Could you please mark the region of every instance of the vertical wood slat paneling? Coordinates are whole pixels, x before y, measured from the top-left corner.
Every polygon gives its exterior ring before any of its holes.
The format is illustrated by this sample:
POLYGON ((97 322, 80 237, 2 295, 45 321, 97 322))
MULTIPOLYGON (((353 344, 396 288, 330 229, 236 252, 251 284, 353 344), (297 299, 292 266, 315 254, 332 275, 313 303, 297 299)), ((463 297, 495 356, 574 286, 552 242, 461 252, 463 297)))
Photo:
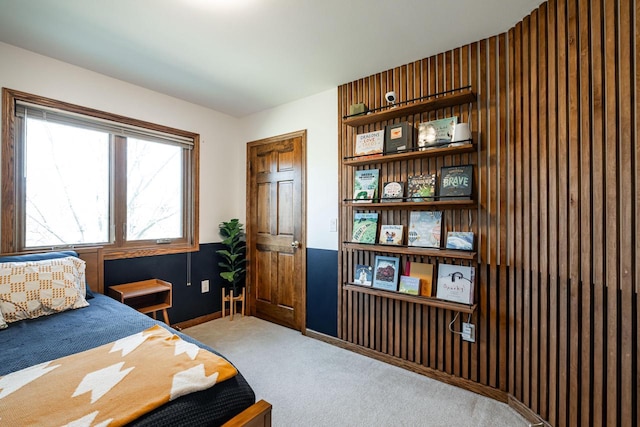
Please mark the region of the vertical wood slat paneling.
MULTIPOLYGON (((604 232, 605 226, 605 184, 604 175, 605 171, 604 156, 604 123, 605 119, 604 110, 604 66, 605 62, 602 41, 604 32, 602 10, 602 0, 593 0, 591 6, 591 18, 590 23, 591 35, 590 39, 591 47, 591 92, 593 97, 592 106, 591 146, 592 150, 591 163, 591 180, 592 190, 591 213, 593 220, 591 235, 593 241, 602 243, 592 245, 593 257, 591 276, 594 284, 593 291, 591 323, 592 327, 593 371, 593 396, 606 396, 606 383, 604 373, 606 369, 605 324, 606 309, 605 292, 605 273, 604 264, 606 259, 604 248, 605 236, 604 232)), ((592 406, 592 421, 594 426, 601 426, 605 424, 604 419, 606 411, 603 404, 592 406)))
MULTIPOLYGON (((507 67, 509 56, 509 48, 507 35, 503 34, 499 36, 498 64, 499 94, 498 102, 500 107, 498 112, 499 144, 495 158, 495 166, 499 171, 497 176, 498 180, 495 185, 497 189, 496 200, 498 207, 497 223, 493 225, 497 233, 496 242, 498 256, 496 260, 498 267, 496 274, 497 286, 493 275, 489 283, 493 283, 497 290, 497 296, 498 302, 496 307, 498 320, 497 330, 503 332, 495 334, 498 351, 497 359, 506 362, 508 358, 508 344, 506 331, 508 330, 508 288, 507 284, 508 234, 498 225, 508 223, 508 209, 510 200, 508 196, 508 187, 509 181, 507 164, 508 142, 508 98, 507 67)), ((499 365, 497 389, 507 390, 509 366, 505 363, 499 365)))
POLYGON ((530 36, 529 32, 531 17, 525 17, 522 23, 522 71, 520 75, 522 79, 522 123, 521 137, 522 145, 521 149, 522 171, 521 175, 522 185, 521 195, 522 223, 521 260, 522 270, 522 309, 521 313, 522 321, 522 342, 523 360, 522 401, 530 406, 531 352, 530 344, 531 338, 531 285, 530 281, 531 261, 531 241, 533 237, 531 230, 531 214, 530 210, 531 186, 531 155, 531 142, 530 135, 531 129, 530 104, 531 82, 529 48, 530 36))
POLYGON ((548 112, 548 127, 547 131, 548 143, 548 163, 549 183, 548 200, 549 226, 548 233, 549 239, 547 243, 548 249, 548 271, 542 273, 548 277, 549 300, 549 316, 548 320, 549 326, 548 343, 549 352, 548 367, 549 376, 548 389, 548 411, 546 419, 554 425, 557 421, 558 383, 558 336, 557 332, 558 318, 557 314, 559 305, 557 284, 558 280, 558 226, 559 208, 557 201, 558 168, 557 163, 557 113, 557 87, 556 32, 556 0, 549 0, 548 5, 547 44, 548 72, 547 76, 548 112))
POLYGON ((539 345, 538 362, 539 366, 538 389, 534 393, 537 399, 537 408, 535 405, 530 408, 546 419, 548 415, 548 403, 547 399, 549 383, 548 369, 549 339, 549 288, 548 275, 539 273, 548 271, 549 237, 548 208, 548 194, 546 190, 549 186, 548 177, 548 161, 547 104, 547 6, 546 3, 539 8, 538 15, 537 51, 538 57, 537 61, 538 91, 538 108, 537 121, 538 125, 537 138, 539 174, 539 195, 537 213, 540 221, 539 226, 539 272, 537 276, 539 295, 539 322, 538 327, 539 345))
MULTIPOLYGON (((340 338, 385 354, 507 392, 553 425, 634 425, 638 423, 638 345, 640 258, 636 245, 640 238, 640 148, 637 141, 639 104, 637 59, 639 54, 638 0, 549 0, 505 34, 424 59, 339 87, 339 115, 346 114, 351 103, 365 101, 373 108, 381 105, 384 92, 394 89, 404 100, 471 83, 479 98, 469 111, 460 107, 408 117, 412 124, 454 114, 470 122, 480 150, 472 155, 380 166, 384 173, 394 177, 438 171, 441 166, 466 161, 476 164, 479 208, 471 212, 479 250, 477 291, 478 309, 471 320, 477 325, 477 342, 469 345, 447 329, 455 314, 444 310, 340 291, 340 338)), ((341 283, 347 281, 355 261, 372 262, 371 255, 341 251, 341 283)), ((386 123, 357 130, 342 128, 339 133, 341 152, 350 152, 355 134, 386 123)), ((341 198, 347 198, 352 188, 352 169, 342 167, 340 183, 341 198)), ((447 213, 447 226, 467 229, 467 212, 447 213)), ((340 240, 347 240, 351 220, 342 209, 340 240)), ((408 215, 390 211, 382 214, 385 220, 406 221, 408 215)))
MULTIPOLYGON (((580 293, 580 255, 579 202, 580 198, 579 187, 581 180, 579 158, 579 118, 578 114, 579 98, 578 85, 579 81, 578 66, 579 43, 577 29, 577 3, 569 2, 567 6, 567 39, 568 53, 567 57, 568 81, 568 173, 568 256, 568 269, 569 281, 567 285, 568 291, 568 361, 567 366, 569 378, 567 396, 579 396, 580 388, 580 361, 579 342, 581 331, 578 315, 578 308, 580 293)), ((568 418, 568 425, 579 425, 579 399, 571 399, 569 403, 568 418)))
MULTIPOLYGON (((556 132, 557 144, 558 210, 558 289, 558 372, 557 376, 558 384, 558 397, 567 396, 569 391, 567 385, 569 378, 567 366, 569 361, 568 346, 568 289, 569 284, 565 281, 568 276, 569 239, 568 224, 568 208, 567 204, 569 179, 568 172, 568 143, 567 139, 568 131, 568 100, 567 91, 568 81, 567 58, 567 25, 566 2, 558 0, 556 10, 556 32, 557 48, 556 52, 557 70, 557 125, 556 132)), ((561 408, 559 404, 555 425, 562 427, 566 425, 569 414, 569 407, 561 408)))
MULTIPOLYGON (((487 143, 487 154, 485 163, 487 167, 483 168, 486 174, 487 186, 487 216, 486 223, 487 231, 488 259, 497 259, 497 231, 496 222, 490 220, 491 217, 495 217, 498 211, 497 183, 498 169, 495 159, 498 153, 499 135, 498 114, 499 104, 495 102, 489 106, 488 120, 485 127, 496 131, 489 132, 487 143)), ((499 82, 498 63, 497 61, 501 39, 496 37, 489 40, 488 64, 489 72, 488 79, 489 99, 499 99, 498 88, 499 82)), ((485 279, 487 286, 489 310, 488 317, 489 330, 494 331, 498 330, 498 282, 485 279)), ((488 342, 488 360, 497 360, 499 356, 498 334, 490 332, 488 342)), ((490 366, 488 377, 488 384, 492 387, 498 387, 498 366, 490 366)), ((492 262, 488 271, 488 278, 496 277, 498 265, 492 262)))
MULTIPOLYGON (((589 141, 591 137, 591 131, 590 127, 593 119, 591 112, 592 98, 590 92, 590 67, 592 62, 590 44, 590 5, 586 4, 578 10, 579 52, 579 110, 577 114, 579 122, 579 141, 589 141)), ((591 342, 593 337, 590 325, 592 289, 589 281, 580 280, 581 300, 577 303, 581 312, 579 332, 577 338, 580 348, 575 357, 581 361, 581 369, 575 373, 580 375, 580 388, 575 395, 586 401, 590 401, 591 373, 593 368, 592 349, 591 342)), ((590 175, 591 171, 590 160, 592 154, 590 144, 582 144, 580 148, 580 164, 579 168, 580 182, 580 235, 584 237, 580 241, 581 278, 590 277, 592 265, 590 261, 592 256, 590 239, 585 238, 591 234, 592 220, 590 201, 591 188, 590 175)), ((579 414, 578 422, 584 425, 594 425, 589 405, 583 405, 579 414)))
MULTIPOLYGON (((635 101, 634 110, 633 145, 634 171, 635 201, 634 242, 640 242, 640 207, 640 121, 637 116, 640 112, 640 66, 637 59, 640 58, 640 2, 636 1, 634 14, 635 20, 633 23, 633 37, 635 37, 635 52, 631 51, 634 59, 634 76, 632 92, 635 101)), ((640 322, 640 269, 636 267, 640 264, 640 251, 636 246, 635 251, 635 314, 636 318, 633 330, 635 341, 635 348, 632 348, 632 352, 635 352, 635 358, 632 358, 637 373, 640 363, 640 340, 637 333, 640 322)), ((636 403, 634 417, 636 425, 640 425, 640 409, 636 403)), ((637 375, 633 378, 633 384, 632 389, 637 391, 640 387, 640 380, 637 375)))
POLYGON ((528 278, 529 298, 530 302, 529 317, 529 350, 530 358, 529 365, 530 377, 529 386, 525 388, 529 394, 525 401, 529 407, 537 413, 539 409, 538 398, 534 391, 539 389, 539 343, 538 339, 539 317, 539 299, 538 272, 540 271, 538 251, 533 248, 540 248, 539 237, 539 218, 536 212, 539 205, 539 192, 538 185, 539 165, 538 126, 538 107, 537 103, 538 81, 538 53, 537 49, 538 41, 538 11, 533 11, 529 25, 528 49, 529 53, 529 64, 528 68, 530 91, 530 95, 528 99, 529 135, 530 183, 530 202, 527 212, 529 217, 531 240, 528 259, 530 263, 528 278))
MULTIPOLYGON (((487 67, 488 44, 488 40, 484 40, 478 43, 478 48, 477 65, 480 71, 479 72, 474 86, 479 94, 489 93, 489 89, 487 85, 489 71, 487 67)), ((479 341, 479 366, 486 366, 489 356, 488 339, 490 335, 490 325, 486 316, 480 316, 478 320, 480 335, 484 338, 479 341)), ((479 130, 484 128, 488 115, 488 106, 487 102, 488 96, 479 96, 478 103, 480 107, 477 123, 478 134, 480 134, 479 130)), ((487 206, 486 194, 483 184, 486 181, 484 173, 478 173, 477 196, 480 206, 487 206)), ((477 292, 479 304, 485 308, 488 304, 489 286, 479 287, 477 292)), ((477 169, 482 169, 480 164, 485 158, 488 134, 482 131, 482 142, 478 141, 480 148, 481 154, 478 160, 477 169)), ((487 259, 487 240, 483 235, 478 237, 477 242, 478 251, 481 259, 487 259)), ((486 208, 480 210, 478 221, 478 227, 486 226, 488 220, 486 208)), ((488 376, 489 370, 480 370, 478 374, 479 380, 482 384, 488 384, 488 376)), ((479 282, 483 283, 487 283, 487 270, 481 268, 477 277, 479 282)))
MULTIPOLYGON (((633 34, 631 20, 634 11, 630 0, 620 0, 617 26, 619 35, 618 93, 616 95, 620 117, 618 121, 619 131, 619 156, 618 167, 620 172, 618 177, 619 193, 620 228, 619 235, 619 279, 620 294, 619 301, 620 319, 630 319, 617 324, 620 347, 619 351, 618 372, 632 372, 633 368, 632 352, 634 339, 637 339, 637 330, 631 321, 635 316, 633 312, 634 289, 633 280, 634 256, 633 251, 638 243, 633 240, 633 199, 634 191, 633 184, 634 174, 632 128, 634 124, 632 102, 633 75, 633 34)), ((631 420, 634 403, 632 399, 633 379, 630 375, 620 375, 620 391, 618 404, 620 408, 619 420, 631 420)))
POLYGON ((616 2, 604 1, 604 54, 606 66, 605 71, 605 154, 605 208, 606 212, 605 243, 606 299, 606 369, 605 378, 607 399, 605 408, 606 420, 606 425, 617 425, 618 420, 616 408, 618 397, 617 393, 618 389, 617 360, 618 355, 617 328, 614 321, 618 315, 617 256, 618 223, 617 194, 617 158, 618 126, 616 92, 617 57, 616 2))
MULTIPOLYGON (((468 82, 472 85, 478 85, 479 73, 480 66, 479 59, 479 48, 480 42, 469 45, 470 56, 469 57, 470 65, 468 70, 469 74, 468 82)), ((474 136, 479 146, 483 146, 482 141, 482 133, 478 131, 482 128, 480 110, 481 112, 481 102, 479 101, 472 107, 469 119, 470 126, 475 132, 474 136)), ((480 382, 478 367, 481 365, 480 354, 476 345, 469 347, 470 371, 466 378, 480 382)), ((477 335, 478 343, 488 338, 488 331, 484 329, 483 318, 476 313, 474 316, 476 320, 478 334, 477 335)), ((479 249, 483 238, 478 234, 476 241, 479 249)), ((476 221, 480 222, 480 213, 478 211, 476 221)))
MULTIPOLYGON (((515 233, 515 163, 512 158, 514 154, 514 144, 508 143, 506 154, 504 162, 507 166, 509 180, 506 191, 508 201, 509 215, 506 220, 506 227, 499 225, 501 229, 506 228, 506 235, 509 236, 505 267, 514 266, 515 247, 516 241, 513 237, 515 233)), ((509 322, 507 330, 507 334, 509 345, 508 359, 509 363, 509 378, 507 390, 513 395, 517 378, 514 373, 515 361, 519 354, 516 350, 516 329, 514 325, 516 317, 515 290, 515 268, 508 268, 508 292, 505 297, 508 301, 508 316, 509 322)), ((516 123, 513 119, 517 99, 515 86, 512 82, 516 81, 516 47, 517 31, 513 27, 509 32, 509 60, 508 64, 509 88, 509 109, 507 110, 509 115, 508 126, 509 131, 508 136, 511 141, 516 135, 516 123)))
MULTIPOLYGON (((523 225, 522 201, 523 194, 521 190, 523 186, 522 157, 522 144, 516 144, 512 153, 515 157, 512 160, 514 164, 514 189, 515 193, 514 202, 514 233, 515 247, 511 263, 514 273, 514 310, 515 346, 514 350, 515 356, 515 371, 519 373, 523 371, 524 357, 523 342, 524 338, 523 329, 523 286, 522 246, 524 237, 522 233, 523 225)), ((522 31, 523 23, 518 23, 516 27, 515 36, 515 54, 514 58, 515 66, 514 81, 522 81, 523 66, 522 51, 522 31)), ((515 85, 514 117, 523 117, 523 85, 515 85)), ((515 127, 514 139, 521 142, 523 138, 522 121, 518 121, 515 127)), ((511 392, 516 396, 523 396, 521 377, 515 380, 515 389, 511 392)))

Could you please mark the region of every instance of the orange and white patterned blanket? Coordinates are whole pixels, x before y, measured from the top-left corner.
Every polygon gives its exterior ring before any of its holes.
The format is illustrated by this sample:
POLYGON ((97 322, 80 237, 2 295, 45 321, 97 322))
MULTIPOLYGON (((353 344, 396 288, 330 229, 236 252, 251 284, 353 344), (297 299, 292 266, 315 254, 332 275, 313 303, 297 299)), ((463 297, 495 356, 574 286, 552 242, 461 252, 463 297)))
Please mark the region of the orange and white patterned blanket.
POLYGON ((181 339, 158 325, 144 331, 96 348, 37 365, 0 377, 0 425, 15 426, 116 426, 125 424, 162 405, 183 395, 208 388, 237 374, 237 370, 226 360, 181 339))

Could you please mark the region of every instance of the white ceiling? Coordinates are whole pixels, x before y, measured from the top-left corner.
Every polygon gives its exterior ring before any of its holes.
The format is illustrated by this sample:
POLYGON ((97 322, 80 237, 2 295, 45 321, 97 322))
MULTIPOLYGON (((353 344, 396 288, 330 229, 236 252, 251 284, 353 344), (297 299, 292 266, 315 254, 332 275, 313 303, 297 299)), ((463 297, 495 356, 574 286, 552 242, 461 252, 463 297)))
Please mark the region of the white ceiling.
POLYGON ((345 83, 507 31, 539 5, 542 0, 0 0, 0 41, 229 114, 240 117, 321 92, 345 83))

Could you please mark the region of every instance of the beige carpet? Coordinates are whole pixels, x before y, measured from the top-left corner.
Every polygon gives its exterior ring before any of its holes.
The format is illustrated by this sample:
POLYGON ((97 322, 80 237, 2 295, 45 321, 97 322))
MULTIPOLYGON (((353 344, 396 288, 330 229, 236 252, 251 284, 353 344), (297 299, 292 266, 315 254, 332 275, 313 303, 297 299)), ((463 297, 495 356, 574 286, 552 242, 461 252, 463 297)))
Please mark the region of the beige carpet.
POLYGON ((230 359, 242 373, 255 391, 257 399, 263 398, 273 405, 273 427, 333 426, 458 426, 525 427, 530 425, 507 405, 479 395, 331 345, 305 336, 297 332, 256 318, 235 316, 232 322, 227 318, 215 320, 183 330, 187 334, 214 348, 230 359))

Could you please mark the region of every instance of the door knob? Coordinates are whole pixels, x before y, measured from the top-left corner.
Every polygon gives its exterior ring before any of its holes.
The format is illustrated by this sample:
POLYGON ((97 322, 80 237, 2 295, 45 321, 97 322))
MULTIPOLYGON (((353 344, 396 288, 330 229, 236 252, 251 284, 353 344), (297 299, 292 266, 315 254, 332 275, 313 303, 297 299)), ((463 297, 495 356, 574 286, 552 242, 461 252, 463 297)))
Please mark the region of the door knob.
POLYGON ((291 247, 295 248, 299 248, 300 246, 300 242, 296 240, 291 243, 291 247))

